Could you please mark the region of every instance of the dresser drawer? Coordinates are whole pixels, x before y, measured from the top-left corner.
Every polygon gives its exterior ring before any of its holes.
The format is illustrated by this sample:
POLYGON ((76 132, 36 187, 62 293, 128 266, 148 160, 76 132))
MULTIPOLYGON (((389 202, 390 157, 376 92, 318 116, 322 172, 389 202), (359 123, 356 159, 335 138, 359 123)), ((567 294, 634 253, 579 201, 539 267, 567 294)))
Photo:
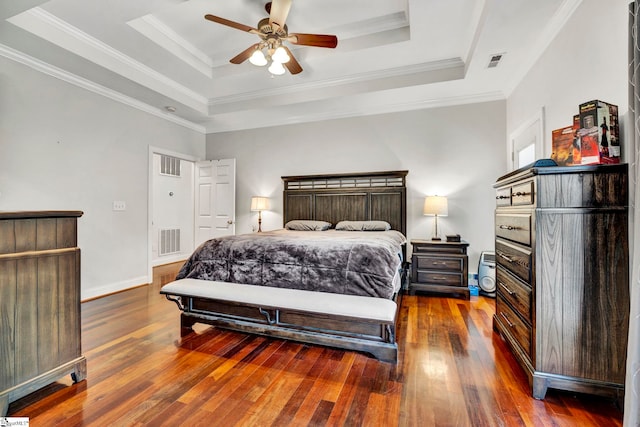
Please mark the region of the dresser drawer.
POLYGON ((496 317, 503 326, 502 330, 510 335, 530 358, 532 358, 531 348, 532 336, 532 330, 513 310, 502 297, 502 294, 498 294, 496 301, 496 317))
POLYGON ((463 275, 459 272, 434 271, 430 270, 418 270, 415 272, 415 276, 411 279, 418 283, 426 283, 434 285, 454 286, 458 287, 465 286, 466 288, 466 284, 463 279, 463 275))
POLYGON ((413 261, 417 269, 442 270, 446 270, 458 272, 462 271, 464 266, 464 257, 445 257, 423 256, 414 255, 413 261))
POLYGON ((534 190, 535 186, 533 181, 530 181, 516 185, 511 188, 511 206, 519 206, 534 205, 534 190))
POLYGON ((498 207, 509 206, 511 205, 511 187, 507 187, 509 188, 504 188, 496 190, 496 206, 498 207))
POLYGON ((497 291, 504 300, 508 301, 513 308, 526 320, 531 324, 532 320, 531 287, 521 282, 516 278, 507 272, 502 266, 498 266, 496 270, 497 291))
POLYGON ((509 214, 497 213, 495 217, 495 234, 499 237, 521 243, 530 247, 532 241, 531 236, 531 225, 532 213, 527 213, 517 214, 513 213, 509 214))
POLYGON ((532 257, 531 250, 513 245, 501 240, 496 240, 495 244, 497 265, 501 265, 516 276, 529 284, 531 283, 532 271, 532 257))

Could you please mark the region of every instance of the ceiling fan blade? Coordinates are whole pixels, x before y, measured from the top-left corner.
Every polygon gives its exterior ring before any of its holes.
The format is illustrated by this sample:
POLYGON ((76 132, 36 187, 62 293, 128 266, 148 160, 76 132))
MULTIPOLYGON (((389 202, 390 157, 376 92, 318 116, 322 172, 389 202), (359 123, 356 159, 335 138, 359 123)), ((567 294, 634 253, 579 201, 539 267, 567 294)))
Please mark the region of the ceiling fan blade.
POLYGON ((320 47, 329 48, 335 48, 338 43, 338 38, 334 35, 306 34, 294 33, 296 34, 290 34, 286 40, 294 44, 301 45, 320 47))
POLYGON ((281 28, 284 28, 285 23, 291 7, 292 0, 275 0, 271 2, 270 10, 269 23, 272 25, 276 25, 281 28))
POLYGON ((240 64, 250 58, 253 53, 259 45, 259 43, 256 43, 240 53, 230 60, 231 63, 236 64, 240 64))
POLYGON ((243 31, 254 33, 259 33, 259 31, 252 27, 242 24, 229 20, 216 16, 209 14, 205 15, 205 19, 210 20, 210 21, 234 28, 243 31))
POLYGON ((284 63, 283 65, 290 73, 294 75, 299 73, 303 71, 302 67, 300 65, 295 58, 291 52, 286 46, 282 46, 285 50, 290 58, 288 62, 284 63))

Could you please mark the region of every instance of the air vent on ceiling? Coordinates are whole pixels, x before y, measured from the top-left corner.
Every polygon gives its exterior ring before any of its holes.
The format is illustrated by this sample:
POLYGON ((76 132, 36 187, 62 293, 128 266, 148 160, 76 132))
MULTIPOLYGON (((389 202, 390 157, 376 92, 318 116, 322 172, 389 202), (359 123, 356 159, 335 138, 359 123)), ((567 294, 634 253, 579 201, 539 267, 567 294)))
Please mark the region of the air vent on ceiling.
POLYGON ((493 68, 497 67, 504 55, 505 54, 501 53, 499 54, 495 54, 491 55, 487 68, 493 68))

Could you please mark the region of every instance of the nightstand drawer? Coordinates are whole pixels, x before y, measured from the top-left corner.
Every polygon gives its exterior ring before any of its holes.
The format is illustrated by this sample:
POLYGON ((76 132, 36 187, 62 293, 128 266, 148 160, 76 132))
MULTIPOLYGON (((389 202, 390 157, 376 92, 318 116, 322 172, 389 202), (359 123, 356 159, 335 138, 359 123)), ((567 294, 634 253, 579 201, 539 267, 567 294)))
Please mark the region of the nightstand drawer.
POLYGON ((499 237, 521 243, 528 246, 531 246, 531 225, 532 213, 525 213, 521 214, 495 214, 495 233, 497 237, 499 237))
POLYGON ((462 257, 454 258, 446 257, 434 257, 420 256, 416 255, 414 259, 416 264, 416 269, 443 270, 447 270, 461 272, 464 266, 464 258, 462 257))
POLYGON ((466 286, 463 280, 462 274, 454 272, 437 271, 425 270, 416 270, 416 276, 413 280, 419 283, 425 283, 437 285, 454 286, 466 286))
POLYGON ((505 301, 502 297, 502 294, 498 294, 496 302, 496 318, 503 326, 502 330, 508 333, 517 343, 527 355, 531 358, 531 345, 532 329, 524 322, 519 317, 505 301))
POLYGON ((516 278, 507 272, 503 267, 499 265, 496 270, 497 284, 497 291, 505 300, 509 302, 514 309, 519 312, 522 317, 530 323, 532 322, 531 309, 531 287, 522 283, 516 278))
POLYGON ((497 264, 502 266, 509 271, 527 283, 531 284, 532 270, 531 252, 529 249, 521 248, 503 241, 501 240, 496 240, 495 244, 496 258, 497 264))

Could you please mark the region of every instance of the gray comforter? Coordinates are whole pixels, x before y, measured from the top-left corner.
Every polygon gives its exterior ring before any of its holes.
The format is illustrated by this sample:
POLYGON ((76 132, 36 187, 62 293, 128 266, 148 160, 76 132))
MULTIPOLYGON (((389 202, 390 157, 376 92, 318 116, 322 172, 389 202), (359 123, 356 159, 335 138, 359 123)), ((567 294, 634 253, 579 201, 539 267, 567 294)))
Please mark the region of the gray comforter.
POLYGON ((190 278, 287 288, 386 298, 392 298, 399 283, 396 277, 401 265, 401 246, 407 239, 398 231, 298 231, 278 230, 269 232, 247 234, 213 239, 202 244, 187 261, 179 272, 177 279, 190 278))

